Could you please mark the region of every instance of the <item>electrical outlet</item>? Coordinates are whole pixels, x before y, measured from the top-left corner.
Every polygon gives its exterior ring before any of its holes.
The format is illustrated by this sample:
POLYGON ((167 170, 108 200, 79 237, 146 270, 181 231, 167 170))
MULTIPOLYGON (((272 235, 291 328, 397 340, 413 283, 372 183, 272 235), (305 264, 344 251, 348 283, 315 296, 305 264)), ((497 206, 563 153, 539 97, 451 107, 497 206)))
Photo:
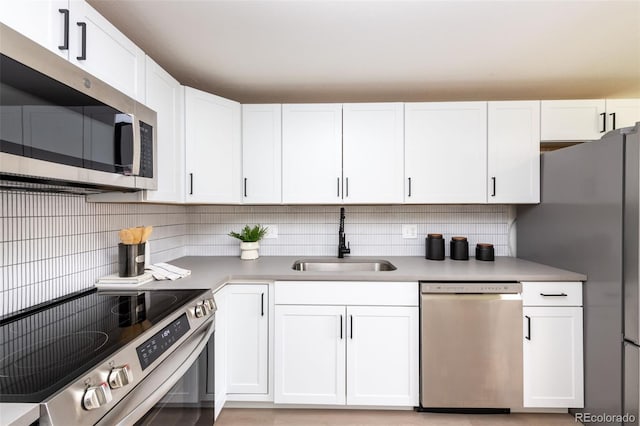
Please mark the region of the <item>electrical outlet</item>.
POLYGON ((413 239, 417 238, 417 225, 415 224, 403 224, 402 227, 402 237, 405 239, 413 239))
POLYGON ((276 225, 263 225, 268 228, 266 235, 263 237, 266 239, 277 239, 278 237, 278 226, 276 225))

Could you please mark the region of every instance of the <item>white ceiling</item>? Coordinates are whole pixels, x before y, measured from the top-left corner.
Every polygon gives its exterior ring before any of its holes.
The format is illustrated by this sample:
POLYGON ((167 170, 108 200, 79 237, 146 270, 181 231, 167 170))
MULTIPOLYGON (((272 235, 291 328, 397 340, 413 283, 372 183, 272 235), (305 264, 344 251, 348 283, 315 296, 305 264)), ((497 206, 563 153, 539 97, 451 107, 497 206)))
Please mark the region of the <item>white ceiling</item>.
POLYGON ((183 84, 243 102, 312 102, 591 98, 610 97, 640 97, 640 1, 517 1, 392 1, 352 0, 348 1, 208 0, 88 0, 94 7, 183 84))

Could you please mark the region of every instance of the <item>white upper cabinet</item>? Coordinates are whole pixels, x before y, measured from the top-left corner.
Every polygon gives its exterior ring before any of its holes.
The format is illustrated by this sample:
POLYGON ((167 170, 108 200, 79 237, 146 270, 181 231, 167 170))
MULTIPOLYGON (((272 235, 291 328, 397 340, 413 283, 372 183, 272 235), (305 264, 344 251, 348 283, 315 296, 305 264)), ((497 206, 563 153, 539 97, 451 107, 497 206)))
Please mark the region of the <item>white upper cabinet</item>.
POLYGON ((185 91, 186 179, 186 201, 190 203, 239 203, 241 191, 241 107, 239 103, 186 86, 185 91))
POLYGON ((180 83, 154 62, 151 58, 147 57, 146 62, 146 105, 157 112, 157 159, 158 187, 156 191, 145 191, 146 201, 184 203, 185 178, 184 163, 185 159, 184 128, 184 90, 180 83))
POLYGON ((342 201, 342 104, 285 104, 282 108, 282 174, 283 192, 282 197, 284 203, 338 203, 342 201))
POLYGON ((68 32, 64 32, 69 23, 69 0, 0 0, 0 21, 6 25, 64 58, 68 59, 68 32))
POLYGON ((607 130, 606 125, 605 99, 594 99, 592 100, 557 100, 541 101, 541 140, 558 141, 566 140, 573 141, 582 141, 599 139, 607 130))
POLYGON ((444 102, 442 103, 405 103, 405 203, 487 203, 487 102, 444 102))
POLYGON ((403 171, 404 116, 402 103, 358 103, 358 104, 343 104, 343 175, 344 183, 343 202, 348 203, 401 203, 403 199, 403 171))
POLYGON ((540 131, 540 101, 512 101, 507 102, 488 102, 488 203, 538 203, 540 199, 539 181, 540 169, 540 155, 539 151, 540 131))
POLYGON ((640 99, 593 99, 589 100, 554 100, 541 102, 541 140, 558 141, 564 140, 575 141, 586 141, 600 139, 604 133, 619 128, 631 126, 640 121, 640 99))
POLYGON ((640 99, 606 99, 607 125, 607 130, 612 130, 624 127, 634 126, 636 122, 640 122, 640 99))
POLYGON ((70 0, 69 60, 127 95, 144 103, 145 53, 126 37, 93 8, 83 1, 70 0))
POLYGON ((145 55, 143 51, 83 0, 27 0, 13 1, 3 0, 0 4, 0 21, 29 38, 66 59, 129 96, 141 102, 145 101, 144 73, 145 55))
POLYGON ((243 177, 242 187, 243 203, 282 203, 282 169, 281 165, 282 143, 282 131, 281 126, 282 118, 281 105, 277 104, 242 105, 242 155, 243 177))
POLYGON ((28 0, 13 1, 3 0, 0 4, 0 20, 7 25, 50 50, 74 63, 81 68, 131 97, 144 103, 145 53, 83 0, 28 0))

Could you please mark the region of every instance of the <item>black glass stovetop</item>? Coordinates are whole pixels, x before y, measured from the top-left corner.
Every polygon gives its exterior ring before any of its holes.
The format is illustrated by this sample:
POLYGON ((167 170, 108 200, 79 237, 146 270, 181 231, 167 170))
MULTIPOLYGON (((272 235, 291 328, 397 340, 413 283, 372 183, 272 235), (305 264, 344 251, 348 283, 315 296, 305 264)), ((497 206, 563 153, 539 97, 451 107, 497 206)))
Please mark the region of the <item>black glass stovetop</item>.
POLYGON ((90 370, 96 365, 127 344, 189 301, 201 294, 204 290, 184 290, 133 292, 99 292, 92 290, 58 302, 37 311, 2 320, 0 324, 0 402, 41 402, 54 393, 90 370))

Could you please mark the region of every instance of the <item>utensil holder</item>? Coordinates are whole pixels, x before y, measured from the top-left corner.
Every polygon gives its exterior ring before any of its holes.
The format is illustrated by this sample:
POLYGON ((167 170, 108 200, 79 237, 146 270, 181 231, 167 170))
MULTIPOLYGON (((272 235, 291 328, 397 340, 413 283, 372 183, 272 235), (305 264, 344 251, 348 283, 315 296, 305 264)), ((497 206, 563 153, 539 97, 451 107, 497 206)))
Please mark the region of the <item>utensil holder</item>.
POLYGON ((119 275, 121 277, 133 277, 141 275, 144 273, 145 256, 145 244, 126 244, 118 243, 118 253, 119 275))

